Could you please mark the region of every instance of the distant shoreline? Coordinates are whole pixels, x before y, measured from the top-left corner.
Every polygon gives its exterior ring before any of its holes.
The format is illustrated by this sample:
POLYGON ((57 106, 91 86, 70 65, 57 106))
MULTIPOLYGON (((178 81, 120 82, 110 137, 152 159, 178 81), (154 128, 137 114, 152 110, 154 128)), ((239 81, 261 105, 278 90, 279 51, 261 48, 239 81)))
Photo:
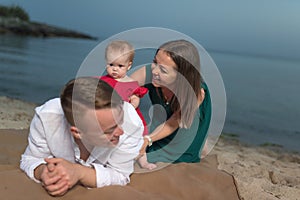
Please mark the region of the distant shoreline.
POLYGON ((76 31, 55 26, 46 24, 44 23, 25 21, 15 17, 6 17, 0 16, 0 35, 3 34, 12 34, 24 36, 42 37, 46 38, 51 37, 58 37, 79 38, 84 39, 97 40, 97 37, 94 37, 90 35, 76 31))

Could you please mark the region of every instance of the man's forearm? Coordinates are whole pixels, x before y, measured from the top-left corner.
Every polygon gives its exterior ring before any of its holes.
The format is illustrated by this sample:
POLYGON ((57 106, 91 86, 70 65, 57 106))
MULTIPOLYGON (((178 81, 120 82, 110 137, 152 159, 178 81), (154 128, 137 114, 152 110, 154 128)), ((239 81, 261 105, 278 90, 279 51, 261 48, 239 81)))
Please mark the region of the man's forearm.
POLYGON ((96 174, 96 172, 94 168, 92 166, 92 168, 80 165, 81 164, 76 164, 76 172, 78 173, 79 181, 81 184, 87 187, 93 188, 97 187, 96 174))

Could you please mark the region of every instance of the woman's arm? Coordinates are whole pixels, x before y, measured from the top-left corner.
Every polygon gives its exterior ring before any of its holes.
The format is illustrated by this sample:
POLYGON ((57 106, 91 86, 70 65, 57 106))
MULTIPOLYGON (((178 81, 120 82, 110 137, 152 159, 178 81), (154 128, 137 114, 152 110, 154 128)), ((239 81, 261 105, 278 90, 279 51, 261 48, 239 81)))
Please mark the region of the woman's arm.
MULTIPOLYGON (((179 126, 177 114, 173 114, 165 123, 161 124, 157 127, 155 129, 152 133, 148 135, 151 139, 153 143, 154 142, 166 137, 172 134, 179 126)), ((140 154, 144 154, 149 143, 149 140, 146 138, 144 138, 144 143, 140 151, 140 154)))
POLYGON ((130 77, 136 81, 138 81, 138 84, 141 86, 145 84, 146 74, 146 66, 144 66, 140 68, 133 72, 130 76, 130 77))
POLYGON ((161 124, 157 127, 155 129, 149 136, 150 136, 153 142, 156 141, 157 141, 168 136, 174 132, 179 126, 177 114, 173 114, 165 123, 161 124))
MULTIPOLYGON (((161 124, 149 135, 152 141, 153 142, 157 141, 168 136, 174 132, 178 127, 179 129, 179 112, 175 112, 165 123, 161 124)), ((200 93, 198 96, 198 107, 201 105, 205 97, 205 93, 204 89, 201 89, 200 93)), ((149 140, 146 138, 144 138, 144 143, 140 151, 140 154, 142 154, 146 152, 146 149, 149 143, 149 140)))

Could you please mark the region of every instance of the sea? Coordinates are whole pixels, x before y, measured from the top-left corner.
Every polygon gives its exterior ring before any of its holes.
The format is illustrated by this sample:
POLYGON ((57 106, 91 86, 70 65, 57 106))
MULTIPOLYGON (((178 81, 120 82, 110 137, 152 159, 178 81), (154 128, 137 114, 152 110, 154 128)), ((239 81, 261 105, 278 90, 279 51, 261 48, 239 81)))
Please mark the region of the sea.
MULTIPOLYGON (((300 152, 300 55, 292 58, 269 54, 265 55, 246 52, 234 51, 208 46, 206 49, 218 68, 224 83, 227 101, 226 116, 223 133, 236 137, 242 142, 252 145, 273 145, 286 150, 300 152)), ((87 56, 101 41, 79 39, 57 38, 39 38, 10 35, 0 35, 0 96, 5 96, 39 104, 58 96, 63 85, 69 80, 76 77, 79 67, 87 56)), ((146 61, 151 62, 155 51, 145 54, 141 53, 136 55, 136 65, 146 61)), ((99 55, 102 59, 105 55, 99 55)))

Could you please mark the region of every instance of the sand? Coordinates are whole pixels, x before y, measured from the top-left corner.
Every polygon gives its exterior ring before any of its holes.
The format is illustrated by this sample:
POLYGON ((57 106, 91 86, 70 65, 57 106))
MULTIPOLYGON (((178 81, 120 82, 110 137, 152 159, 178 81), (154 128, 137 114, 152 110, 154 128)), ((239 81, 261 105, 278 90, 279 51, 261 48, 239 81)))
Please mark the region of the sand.
POLYGON ((300 158, 299 154, 286 152, 281 149, 273 149, 243 145, 240 142, 233 140, 221 138, 210 154, 216 154, 219 162, 218 168, 226 171, 234 176, 237 183, 238 189, 242 199, 249 200, 263 199, 268 200, 274 199, 296 200, 300 200, 300 158))
MULTIPOLYGON (((225 177, 231 187, 225 191, 232 190, 229 196, 235 194, 234 188, 235 184, 240 199, 250 200, 253 199, 273 199, 300 200, 300 154, 287 152, 280 148, 274 149, 265 147, 249 146, 241 143, 234 137, 227 136, 223 134, 216 145, 201 165, 185 165, 169 166, 161 171, 156 172, 155 177, 163 177, 162 174, 166 176, 168 173, 172 173, 172 168, 176 169, 180 168, 181 172, 195 170, 194 174, 201 176, 199 173, 206 174, 206 176, 212 178, 211 174, 215 173, 219 177, 225 177), (219 170, 208 171, 215 166, 206 160, 214 160, 215 157, 216 162, 216 166, 219 170), (230 182, 232 176, 234 179, 234 184, 230 182)), ((23 175, 22 173, 17 171, 19 158, 25 147, 27 142, 26 137, 31 119, 34 113, 35 104, 25 102, 4 97, 0 97, 1 112, 0 113, 0 134, 1 139, 0 150, 1 154, 0 159, 0 172, 2 178, 23 175)), ((139 181, 141 177, 151 183, 151 176, 135 174, 133 177, 134 181, 132 185, 124 187, 114 187, 103 190, 101 194, 105 194, 116 190, 121 197, 124 191, 130 197, 144 198, 146 194, 143 194, 139 191, 131 192, 139 188, 135 185, 139 181)), ((69 198, 78 193, 82 193, 82 188, 77 188, 70 194, 69 198)), ((99 190, 90 190, 91 197, 98 194, 99 190)), ((32 185, 31 189, 37 187, 39 192, 43 193, 39 185, 32 185)), ((221 189, 217 184, 211 185, 207 184, 210 188, 215 186, 215 189, 221 189)), ((10 191, 7 188, 11 182, 7 182, 3 191, 10 191)), ((22 176, 21 181, 28 181, 26 177, 22 176)), ((153 193, 145 198, 156 197, 153 193)), ((196 184, 205 185, 198 180, 196 184)), ((169 199, 165 196, 159 195, 164 199, 169 199)), ((187 188, 183 190, 189 192, 189 186, 187 188)), ((211 197, 206 199, 217 199, 211 197)), ((26 191, 22 189, 21 193, 26 191)), ((216 191, 216 198, 218 193, 216 191)), ((157 187, 158 191, 160 187, 157 187)))
POLYGON ((1 108, 0 113, 0 129, 24 129, 28 128, 31 120, 34 113, 34 109, 37 105, 32 103, 21 101, 19 100, 6 97, 0 96, 0 104, 1 108))

